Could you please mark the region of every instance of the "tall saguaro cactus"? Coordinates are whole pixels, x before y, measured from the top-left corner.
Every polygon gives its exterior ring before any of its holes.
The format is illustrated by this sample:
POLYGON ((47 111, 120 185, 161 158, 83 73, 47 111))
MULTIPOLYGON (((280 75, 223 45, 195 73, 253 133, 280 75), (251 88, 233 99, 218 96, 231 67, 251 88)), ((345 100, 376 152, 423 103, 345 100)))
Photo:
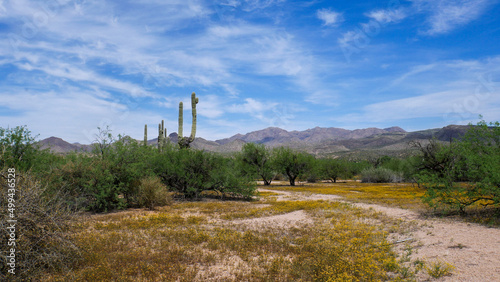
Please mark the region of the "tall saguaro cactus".
POLYGON ((197 116, 196 111, 196 104, 198 103, 198 99, 194 91, 191 96, 192 114, 192 124, 191 135, 188 137, 183 137, 183 104, 181 101, 179 104, 179 120, 178 141, 179 146, 181 149, 185 148, 189 148, 191 143, 194 141, 196 133, 196 120, 197 116))
POLYGON ((158 136, 158 142, 157 140, 158 146, 158 150, 161 152, 163 148, 166 144, 167 136, 167 131, 165 127, 164 126, 164 121, 163 119, 161 123, 159 123, 158 136))
MULTIPOLYGON (((196 124, 197 120, 196 105, 199 102, 194 91, 191 96, 192 114, 192 122, 191 135, 188 137, 183 137, 183 104, 181 101, 179 104, 179 120, 178 141, 179 147, 182 149, 190 147, 190 143, 194 141, 196 133, 196 124)), ((163 150, 167 144, 168 137, 167 136, 167 131, 164 125, 164 119, 158 126, 158 139, 157 143, 159 153, 163 150)), ((145 125, 144 132, 144 145, 147 146, 147 125, 145 125)))

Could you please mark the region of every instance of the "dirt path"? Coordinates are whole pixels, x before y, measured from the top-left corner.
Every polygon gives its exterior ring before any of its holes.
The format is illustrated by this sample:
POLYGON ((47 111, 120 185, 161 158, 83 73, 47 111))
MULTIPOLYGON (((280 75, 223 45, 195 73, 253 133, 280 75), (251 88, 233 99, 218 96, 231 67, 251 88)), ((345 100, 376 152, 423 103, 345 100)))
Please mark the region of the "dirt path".
MULTIPOLYGON (((407 221, 414 221, 419 228, 407 236, 417 242, 412 258, 424 259, 429 262, 440 261, 452 264, 455 268, 452 276, 441 278, 436 281, 462 281, 481 282, 500 281, 500 229, 490 228, 475 224, 439 219, 424 219, 418 213, 408 210, 377 205, 373 204, 353 203, 354 206, 369 209, 384 213, 389 216, 407 221)), ((277 200, 329 200, 342 201, 342 197, 334 195, 314 194, 308 194, 296 192, 259 189, 260 191, 278 193, 277 200)))

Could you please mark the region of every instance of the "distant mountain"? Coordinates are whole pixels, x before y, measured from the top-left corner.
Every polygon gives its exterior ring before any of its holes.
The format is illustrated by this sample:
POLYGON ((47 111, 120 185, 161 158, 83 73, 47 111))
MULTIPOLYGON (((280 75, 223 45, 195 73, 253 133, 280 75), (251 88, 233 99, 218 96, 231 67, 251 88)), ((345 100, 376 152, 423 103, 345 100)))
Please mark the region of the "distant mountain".
POLYGON ((38 146, 39 145, 41 149, 51 149, 49 150, 55 153, 66 153, 76 151, 78 152, 83 151, 91 151, 91 146, 89 145, 84 145, 76 143, 74 144, 69 143, 60 138, 56 137, 50 137, 45 139, 38 142, 38 146))
POLYGON ((408 154, 411 150, 409 143, 413 141, 417 141, 423 144, 428 143, 430 139, 435 139, 439 142, 444 143, 450 142, 454 139, 460 139, 467 131, 470 126, 450 125, 445 127, 412 132, 402 132, 398 129, 392 132, 388 132, 374 135, 362 138, 343 140, 336 140, 326 141, 319 144, 304 148, 306 151, 319 156, 326 156, 333 155, 337 156, 344 155, 392 155, 396 156, 401 155, 408 154))
POLYGON ((394 127, 386 128, 385 127, 384 131, 391 132, 404 132, 402 133, 406 132, 405 130, 400 127, 396 126, 392 126, 394 127))
POLYGON ((385 129, 371 128, 352 130, 331 127, 329 128, 323 128, 317 127, 303 131, 293 131, 289 132, 280 128, 270 127, 265 129, 248 133, 244 135, 238 134, 228 138, 214 141, 222 145, 226 144, 235 140, 241 140, 247 142, 251 142, 263 144, 273 147, 285 144, 308 144, 306 145, 318 144, 325 141, 337 140, 356 139, 362 138, 378 134, 389 133, 394 133, 398 132, 405 133, 406 131, 398 127, 393 127, 385 129))
MULTIPOLYGON (((407 132, 399 127, 392 127, 383 129, 371 128, 352 130, 337 128, 323 128, 317 127, 302 131, 287 131, 281 128, 273 127, 244 134, 237 134, 229 138, 213 141, 197 137, 191 146, 196 149, 221 153, 230 153, 240 151, 244 144, 251 142, 263 144, 269 147, 286 146, 304 151, 319 156, 362 155, 398 155, 405 154, 409 147, 408 142, 413 141, 428 142, 429 139, 434 138, 441 142, 446 142, 463 136, 467 130, 468 126, 451 125, 446 127, 412 132, 407 132)), ((62 153, 74 151, 90 151, 91 145, 71 144, 59 138, 51 137, 38 142, 44 148, 50 148, 53 152, 62 153)), ((169 134, 169 142, 176 143, 178 138, 177 133, 169 134)), ((156 147, 157 137, 148 141, 148 145, 156 147)))

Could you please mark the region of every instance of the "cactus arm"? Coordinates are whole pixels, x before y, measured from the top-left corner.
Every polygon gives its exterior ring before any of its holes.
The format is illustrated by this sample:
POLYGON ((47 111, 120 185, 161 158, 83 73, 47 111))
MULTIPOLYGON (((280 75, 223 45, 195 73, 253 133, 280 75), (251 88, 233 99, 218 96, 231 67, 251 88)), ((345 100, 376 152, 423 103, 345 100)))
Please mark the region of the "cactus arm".
POLYGON ((198 98, 197 98, 195 93, 193 92, 191 96, 192 114, 192 122, 191 135, 188 137, 184 137, 183 134, 183 104, 181 101, 179 104, 179 122, 178 139, 178 143, 180 148, 189 148, 190 144, 194 141, 196 133, 196 126, 197 120, 196 105, 198 102, 198 98))
POLYGON ((162 147, 166 147, 167 139, 168 138, 167 133, 167 129, 165 128, 163 128, 163 135, 162 140, 163 138, 162 142, 163 141, 162 147))
POLYGON ((193 142, 195 138, 196 132, 196 123, 197 119, 196 104, 198 103, 198 99, 196 96, 195 92, 193 92, 191 96, 192 112, 192 126, 190 138, 190 142, 193 142))
POLYGON ((182 137, 183 139, 183 104, 181 101, 179 104, 179 118, 178 123, 179 121, 178 128, 178 135, 179 141, 182 137))
POLYGON ((158 128, 158 138, 157 143, 158 149, 160 152, 161 148, 161 123, 159 123, 158 128))

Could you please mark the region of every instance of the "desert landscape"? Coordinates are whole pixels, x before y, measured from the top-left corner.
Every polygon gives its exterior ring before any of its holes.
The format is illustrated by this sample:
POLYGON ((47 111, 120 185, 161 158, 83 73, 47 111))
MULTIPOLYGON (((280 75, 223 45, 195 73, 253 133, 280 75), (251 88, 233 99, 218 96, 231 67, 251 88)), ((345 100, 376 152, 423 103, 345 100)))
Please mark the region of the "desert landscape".
POLYGON ((500 0, 360 0, 356 1, 226 0, 129 0, 0 0, 0 281, 176 281, 268 281, 355 282, 374 281, 500 281, 500 44, 500 0))
MULTIPOLYGON (((3 230, 2 244, 13 247, 2 268, 12 280, 35 279, 41 281, 494 281, 499 279, 500 264, 497 168, 499 155, 497 140, 500 127, 497 123, 482 123, 461 128, 451 144, 435 138, 407 141, 405 150, 393 155, 381 155, 380 146, 351 149, 347 156, 343 150, 339 155, 317 156, 286 145, 273 146, 241 140, 240 151, 223 153, 178 146, 160 132, 157 143, 135 140, 123 135, 115 140, 110 132, 102 132, 103 139, 89 146, 90 150, 60 151, 62 141, 55 144, 34 140, 26 128, 2 129, 3 158, 5 166, 2 171, 2 218, 9 226, 3 230), (24 143, 13 143, 9 140, 25 140, 24 143)), ((354 143, 380 139, 389 133, 384 133, 347 140, 354 143)), ((431 131, 443 135, 444 129, 431 131)))

